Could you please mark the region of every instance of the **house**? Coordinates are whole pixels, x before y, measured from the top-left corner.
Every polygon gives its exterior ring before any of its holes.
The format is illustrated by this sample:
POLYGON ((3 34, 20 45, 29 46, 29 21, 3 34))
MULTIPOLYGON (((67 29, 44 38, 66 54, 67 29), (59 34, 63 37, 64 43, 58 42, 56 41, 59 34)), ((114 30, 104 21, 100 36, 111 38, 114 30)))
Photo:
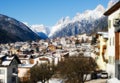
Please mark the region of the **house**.
POLYGON ((25 82, 30 80, 30 69, 35 66, 38 62, 37 58, 32 56, 33 55, 20 55, 18 56, 22 64, 18 65, 18 75, 19 79, 21 82, 25 82))
POLYGON ((18 83, 18 64, 20 64, 21 63, 17 56, 15 55, 10 56, 4 55, 0 55, 0 83, 18 83))
POLYGON ((31 68, 35 66, 37 64, 21 64, 17 67, 19 67, 18 70, 18 76, 20 81, 24 83, 25 82, 29 81, 30 79, 30 72, 31 68))
POLYGON ((108 33, 106 32, 98 32, 97 35, 98 36, 97 41, 98 47, 97 45, 98 52, 96 49, 96 53, 97 57, 96 55, 96 61, 100 70, 106 70, 106 65, 108 61, 107 52, 108 54, 107 50, 108 42, 108 33))
POLYGON ((111 68, 115 68, 115 70, 113 69, 112 73, 111 71, 111 76, 114 77, 114 76, 118 78, 119 80, 120 78, 120 0, 110 8, 103 14, 106 16, 108 16, 108 36, 109 34, 108 43, 109 41, 108 49, 109 65, 112 65, 111 68))
POLYGON ((60 43, 64 46, 66 46, 66 39, 67 38, 63 37, 60 39, 60 43))
POLYGON ((56 50, 56 46, 51 44, 46 48, 50 51, 55 51, 56 50))
POLYGON ((62 44, 58 44, 56 47, 56 49, 62 49, 63 45, 62 47, 62 44))

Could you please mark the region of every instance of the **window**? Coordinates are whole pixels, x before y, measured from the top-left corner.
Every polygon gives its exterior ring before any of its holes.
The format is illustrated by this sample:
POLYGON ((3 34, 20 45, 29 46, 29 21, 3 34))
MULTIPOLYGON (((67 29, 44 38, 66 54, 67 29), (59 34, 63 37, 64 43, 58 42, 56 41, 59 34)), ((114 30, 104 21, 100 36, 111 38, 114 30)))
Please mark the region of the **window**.
POLYGON ((113 25, 115 28, 115 32, 118 32, 120 29, 120 18, 117 18, 113 20, 113 25))
POLYGON ((109 62, 110 64, 114 64, 115 62, 114 58, 115 59, 113 56, 109 56, 109 62))
POLYGON ((113 57, 109 56, 109 61, 110 65, 112 62, 112 58, 113 57))
POLYGON ((109 44, 111 47, 111 37, 109 40, 109 44))
POLYGON ((111 28, 111 20, 108 20, 108 28, 111 28))
POLYGON ((120 19, 118 18, 114 19, 113 20, 113 26, 115 27, 119 27, 120 25, 120 19))
POLYGON ((2 79, 0 79, 0 83, 4 83, 4 80, 2 79))
POLYGON ((5 72, 5 70, 4 69, 0 69, 0 74, 4 74, 5 72))
POLYGON ((16 73, 16 68, 13 68, 12 72, 15 73, 16 73))
POLYGON ((115 38, 113 36, 113 47, 115 43, 115 38))

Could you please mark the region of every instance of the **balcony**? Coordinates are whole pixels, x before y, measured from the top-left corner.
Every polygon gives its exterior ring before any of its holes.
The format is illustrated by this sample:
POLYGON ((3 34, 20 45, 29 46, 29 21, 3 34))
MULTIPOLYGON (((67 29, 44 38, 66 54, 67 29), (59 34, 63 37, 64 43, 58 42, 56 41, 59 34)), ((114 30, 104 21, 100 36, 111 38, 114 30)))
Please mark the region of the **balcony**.
POLYGON ((18 76, 18 74, 16 73, 12 73, 13 76, 18 76))
POLYGON ((115 28, 115 32, 119 32, 120 30, 120 18, 117 18, 113 20, 113 25, 115 28))
POLYGON ((106 49, 108 47, 105 45, 103 45, 103 49, 106 49))
POLYGON ((99 45, 98 43, 97 48, 100 49, 100 44, 99 45))
POLYGON ((12 73, 13 76, 18 76, 18 70, 15 68, 13 68, 12 73))

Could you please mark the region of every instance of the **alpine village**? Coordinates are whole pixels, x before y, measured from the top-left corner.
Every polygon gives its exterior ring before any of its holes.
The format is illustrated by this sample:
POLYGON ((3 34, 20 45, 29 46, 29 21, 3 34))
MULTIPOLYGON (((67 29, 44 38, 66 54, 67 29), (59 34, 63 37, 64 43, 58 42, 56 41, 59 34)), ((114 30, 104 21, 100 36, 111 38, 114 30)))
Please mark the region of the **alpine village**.
MULTIPOLYGON (((52 36, 45 38, 38 36, 38 34, 33 31, 26 25, 14 19, 4 15, 0 15, 0 83, 120 83, 120 0, 119 0, 104 12, 102 15, 105 18, 102 22, 102 25, 107 25, 106 27, 102 26, 102 30, 92 30, 92 33, 78 33, 73 35, 69 34, 70 35, 63 36, 63 33, 59 32, 52 36), (61 36, 56 36, 59 34, 61 36)), ((69 32, 65 29, 64 30, 64 34, 65 33, 69 32)), ((71 26, 75 26, 69 23, 69 25, 67 28, 71 25, 71 26)), ((99 23, 97 27, 100 27, 99 23)), ((76 32, 80 32, 77 30, 76 28, 76 32)), ((95 26, 97 23, 96 21, 95 26)), ((87 25, 90 26, 92 25, 87 25)))

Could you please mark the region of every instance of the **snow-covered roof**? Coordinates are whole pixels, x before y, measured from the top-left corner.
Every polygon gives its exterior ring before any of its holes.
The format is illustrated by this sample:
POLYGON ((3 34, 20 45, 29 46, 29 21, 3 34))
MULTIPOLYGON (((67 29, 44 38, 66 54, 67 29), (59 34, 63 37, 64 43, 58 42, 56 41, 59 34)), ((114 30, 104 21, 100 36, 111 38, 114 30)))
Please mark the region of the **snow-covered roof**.
MULTIPOLYGON (((16 59, 19 65, 19 63, 21 63, 17 57, 16 55, 10 56, 2 55, 0 59, 0 66, 10 66, 10 65, 14 58, 15 59, 16 59)), ((17 66, 17 63, 16 64, 17 66)))
POLYGON ((7 66, 10 65, 11 61, 3 61, 2 64, 3 66, 7 66))
POLYGON ((103 34, 104 39, 105 38, 108 38, 108 34, 103 34))
POLYGON ((108 32, 98 32, 98 34, 108 34, 108 32))
POLYGON ((101 34, 104 38, 108 38, 108 32, 98 32, 98 34, 101 34))
POLYGON ((4 57, 5 55, 0 54, 0 58, 4 57))
POLYGON ((15 57, 13 56, 9 57, 6 57, 7 60, 11 60, 15 57))
POLYGON ((19 64, 18 67, 21 68, 31 68, 35 65, 37 64, 19 64))

